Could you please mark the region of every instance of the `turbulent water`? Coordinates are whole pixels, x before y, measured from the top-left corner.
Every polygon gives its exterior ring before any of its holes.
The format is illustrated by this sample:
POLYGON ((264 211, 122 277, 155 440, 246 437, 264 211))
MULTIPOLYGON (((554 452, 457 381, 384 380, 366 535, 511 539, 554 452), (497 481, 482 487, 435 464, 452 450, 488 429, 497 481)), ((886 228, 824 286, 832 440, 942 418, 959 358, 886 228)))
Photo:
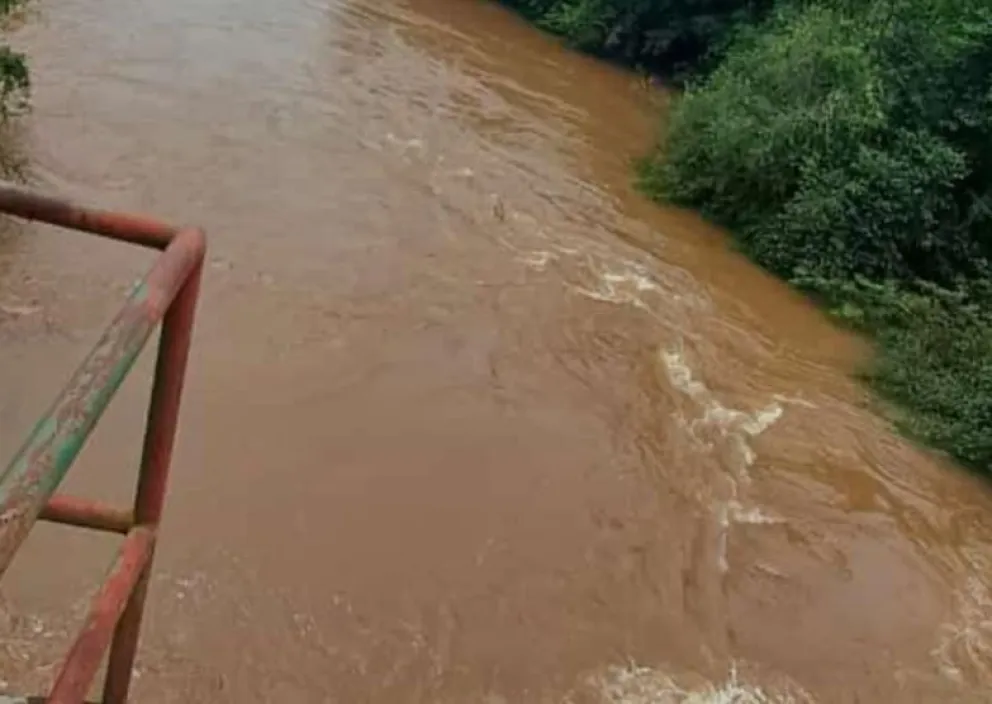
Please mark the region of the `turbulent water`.
MULTIPOLYGON (((629 187, 630 161, 648 148, 665 100, 622 72, 569 53, 491 3, 469 0, 175 0, 35 0, 11 39, 35 70, 34 112, 23 122, 22 144, 35 185, 82 200, 204 225, 212 242, 176 464, 136 676, 137 702, 420 702, 549 703, 985 701, 992 678, 992 495, 984 483, 896 437, 850 377, 868 352, 793 294, 728 249, 724 236, 692 215, 648 204, 629 187)), ((7 224, 0 236, 0 451, 9 455, 150 260, 143 252, 42 227, 7 224)), ((41 525, 0 591, 0 690, 43 691, 114 545, 107 539, 41 525)), ((143 360, 67 482, 72 491, 124 501, 132 487, 150 366, 143 360)))

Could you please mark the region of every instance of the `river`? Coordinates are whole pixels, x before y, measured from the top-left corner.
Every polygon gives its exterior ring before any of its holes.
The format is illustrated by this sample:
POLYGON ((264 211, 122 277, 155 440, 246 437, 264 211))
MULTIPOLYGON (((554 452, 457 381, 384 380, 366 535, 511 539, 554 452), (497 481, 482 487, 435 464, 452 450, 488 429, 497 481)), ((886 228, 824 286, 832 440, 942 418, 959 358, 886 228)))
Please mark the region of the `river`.
MULTIPOLYGON (((34 108, 20 135, 34 184, 88 203, 144 211, 207 228, 211 249, 170 496, 135 681, 136 702, 319 702, 544 703, 987 701, 992 677, 992 495, 984 483, 894 435, 851 375, 868 357, 865 346, 729 248, 725 236, 693 215, 648 203, 630 185, 630 161, 649 148, 664 99, 626 73, 568 52, 497 6, 474 0, 172 0, 34 0, 12 39, 34 70, 34 108)), ((144 252, 43 227, 7 224, 0 236, 0 453, 9 455, 151 259, 144 252)), ((19 691, 42 691, 112 551, 112 539, 40 525, 5 580, 0 605, 0 678, 19 691)), ((123 501, 131 492, 150 368, 143 359, 67 482, 76 492, 123 501)))

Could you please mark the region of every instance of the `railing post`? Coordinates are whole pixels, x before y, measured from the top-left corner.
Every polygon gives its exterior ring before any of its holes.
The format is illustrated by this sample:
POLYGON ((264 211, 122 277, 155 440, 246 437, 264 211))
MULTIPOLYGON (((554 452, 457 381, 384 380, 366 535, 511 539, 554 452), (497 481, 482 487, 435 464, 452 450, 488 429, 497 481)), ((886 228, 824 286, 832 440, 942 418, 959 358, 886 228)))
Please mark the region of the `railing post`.
POLYGON ((144 216, 87 208, 0 182, 0 212, 145 246, 164 250, 92 350, 5 469, 0 468, 0 578, 37 519, 125 534, 113 567, 92 602, 87 618, 58 672, 47 699, 0 696, 0 702, 80 704, 110 646, 103 701, 107 704, 123 704, 127 700, 155 546, 166 492, 206 246, 205 236, 199 229, 180 229, 144 216), (91 432, 158 323, 162 325, 151 398, 148 408, 139 477, 132 506, 125 510, 76 497, 54 494, 91 432))
MULTIPOLYGON (((179 415, 181 396, 189 353, 192 330, 202 270, 202 256, 200 262, 190 274, 164 317, 148 414, 141 463, 134 504, 134 524, 157 530, 162 514, 179 415)), ((116 627, 109 655, 103 694, 103 704, 123 704, 127 701, 154 552, 154 547, 116 627)), ((191 246, 204 247, 203 233, 197 232, 197 236, 189 240, 191 246)), ((185 241, 181 234, 176 241, 185 241)))

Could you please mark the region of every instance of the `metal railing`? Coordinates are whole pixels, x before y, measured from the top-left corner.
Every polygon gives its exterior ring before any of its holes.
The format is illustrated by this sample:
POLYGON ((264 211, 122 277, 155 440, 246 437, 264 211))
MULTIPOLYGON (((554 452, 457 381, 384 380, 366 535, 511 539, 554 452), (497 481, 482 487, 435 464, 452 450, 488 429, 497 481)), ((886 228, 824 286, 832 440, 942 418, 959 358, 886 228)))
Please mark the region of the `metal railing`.
POLYGON ((0 182, 0 212, 161 250, 155 263, 5 469, 0 474, 0 578, 38 519, 121 534, 124 538, 106 579, 95 595, 84 623, 62 664, 46 699, 11 698, 0 693, 0 702, 47 702, 51 704, 78 704, 84 700, 109 648, 102 700, 103 704, 123 704, 127 699, 157 534, 164 502, 206 246, 204 234, 196 228, 178 228, 141 216, 89 209, 0 182), (133 507, 122 509, 55 493, 97 422, 160 321, 162 328, 133 507))

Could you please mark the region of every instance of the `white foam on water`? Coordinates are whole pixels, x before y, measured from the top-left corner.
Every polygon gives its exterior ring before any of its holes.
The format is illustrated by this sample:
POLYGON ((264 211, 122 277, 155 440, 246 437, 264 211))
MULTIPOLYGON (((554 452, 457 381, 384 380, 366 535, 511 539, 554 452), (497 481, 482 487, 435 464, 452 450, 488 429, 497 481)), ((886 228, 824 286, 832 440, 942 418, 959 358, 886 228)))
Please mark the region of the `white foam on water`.
POLYGON ((815 699, 796 684, 783 678, 771 685, 762 685, 747 681, 740 674, 738 668, 734 663, 723 682, 707 682, 691 676, 674 676, 658 669, 635 665, 608 668, 603 674, 593 678, 592 683, 604 704, 811 704, 815 699))
MULTIPOLYGON (((579 296, 599 302, 619 306, 630 306, 648 313, 657 320, 665 320, 673 314, 680 314, 685 306, 695 309, 707 306, 706 298, 680 281, 689 277, 687 273, 675 267, 665 267, 640 252, 632 252, 632 256, 618 256, 613 246, 606 246, 566 227, 546 227, 530 213, 516 209, 494 193, 489 196, 499 202, 489 208, 499 212, 497 218, 502 224, 502 233, 494 238, 497 244, 512 252, 517 261, 530 268, 543 271, 551 261, 562 263, 558 270, 566 289, 579 296)), ((468 172, 460 171, 456 175, 468 176, 468 172)))
POLYGON ((715 549, 717 566, 720 574, 725 574, 729 571, 728 550, 728 545, 730 529, 730 523, 729 501, 717 501, 714 507, 715 516, 718 529, 715 549))
POLYGON ((672 387, 692 400, 700 407, 701 415, 688 423, 692 430, 715 430, 720 437, 726 439, 728 445, 738 450, 741 461, 736 473, 741 477, 746 476, 746 469, 754 463, 756 454, 750 445, 749 439, 759 436, 775 424, 785 414, 782 405, 776 401, 755 412, 749 412, 724 406, 703 383, 695 379, 681 350, 667 350, 659 353, 667 379, 672 387))
POLYGON ((749 413, 735 409, 726 408, 711 398, 704 410, 702 417, 691 423, 692 427, 703 426, 707 428, 717 428, 727 441, 728 445, 734 448, 741 459, 740 478, 747 480, 746 469, 752 465, 756 459, 756 454, 747 439, 756 437, 773 425, 785 413, 780 405, 774 403, 754 413, 749 413))
POLYGON ((969 576, 956 596, 955 618, 941 626, 938 632, 938 643, 931 652, 941 674, 954 682, 986 685, 992 678, 992 593, 980 576, 969 576))
POLYGON ((425 142, 419 138, 414 138, 404 139, 397 136, 393 132, 388 132, 385 136, 386 141, 390 144, 398 148, 400 152, 404 154, 410 151, 421 153, 425 151, 425 142))
POLYGON ((673 388, 681 392, 693 400, 702 403, 709 394, 708 388, 701 382, 694 379, 692 372, 681 353, 677 351, 663 351, 661 356, 668 379, 673 388))
POLYGON ((516 259, 529 268, 539 271, 545 270, 548 264, 558 258, 554 252, 539 250, 519 255, 516 259))
POLYGON ((89 595, 83 595, 72 603, 67 613, 47 614, 25 612, 17 605, 7 603, 0 594, 0 689, 0 693, 12 687, 18 690, 32 691, 42 689, 48 686, 65 654, 66 643, 75 635, 76 624, 82 621, 89 607, 89 595))
POLYGON ((608 271, 600 273, 596 278, 596 284, 595 288, 589 288, 576 286, 572 289, 580 295, 598 301, 615 304, 629 304, 642 309, 650 309, 643 297, 647 292, 656 293, 661 291, 662 287, 644 272, 633 269, 616 271, 608 271))
POLYGON ((670 385, 692 401, 699 409, 699 416, 684 423, 690 436, 697 440, 704 438, 706 447, 721 454, 722 465, 729 479, 729 491, 723 495, 709 496, 705 499, 712 508, 717 528, 715 551, 717 567, 721 573, 726 573, 729 567, 727 554, 730 530, 734 524, 767 525, 782 523, 783 519, 768 514, 759 507, 746 505, 741 496, 743 488, 750 483, 749 469, 757 459, 757 454, 751 446, 751 440, 768 430, 784 415, 781 403, 774 402, 754 412, 749 412, 724 406, 704 383, 696 379, 681 350, 661 350, 659 357, 670 385))
POLYGON ((735 523, 757 525, 775 525, 784 523, 785 519, 779 516, 775 516, 759 507, 745 507, 736 501, 732 500, 727 502, 728 518, 735 523))
POLYGON ((816 404, 808 400, 798 396, 792 396, 781 394, 774 394, 773 399, 778 402, 784 404, 797 406, 809 409, 815 409, 819 407, 816 404))

